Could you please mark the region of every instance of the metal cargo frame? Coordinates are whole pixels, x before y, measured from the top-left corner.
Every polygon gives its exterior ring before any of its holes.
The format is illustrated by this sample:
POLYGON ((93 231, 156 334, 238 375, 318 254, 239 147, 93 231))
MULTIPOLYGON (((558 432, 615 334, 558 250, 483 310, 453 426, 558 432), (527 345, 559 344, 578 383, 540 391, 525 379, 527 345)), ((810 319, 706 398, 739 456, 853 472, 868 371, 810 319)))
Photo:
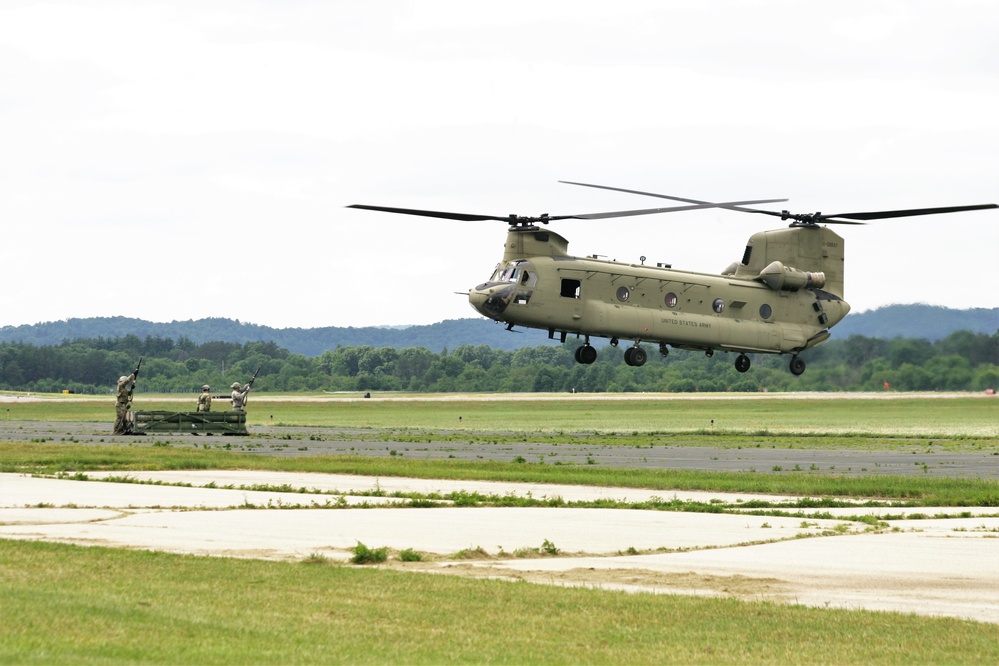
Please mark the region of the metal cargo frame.
POLYGON ((246 422, 246 413, 242 411, 202 412, 138 411, 134 411, 133 434, 143 434, 149 432, 165 432, 199 434, 247 435, 246 422))

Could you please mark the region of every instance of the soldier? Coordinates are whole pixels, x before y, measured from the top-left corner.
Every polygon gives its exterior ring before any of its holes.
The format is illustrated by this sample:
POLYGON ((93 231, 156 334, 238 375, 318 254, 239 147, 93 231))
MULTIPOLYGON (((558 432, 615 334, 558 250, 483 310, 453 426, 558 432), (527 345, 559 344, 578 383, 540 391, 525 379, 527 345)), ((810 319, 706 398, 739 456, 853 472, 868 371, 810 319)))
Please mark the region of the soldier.
POLYGON ((127 415, 131 406, 130 403, 132 395, 131 386, 135 379, 135 372, 129 375, 120 377, 117 383, 116 404, 116 418, 113 433, 117 435, 126 434, 129 430, 128 426, 127 415))
POLYGON ((206 384, 203 388, 202 394, 198 398, 197 412, 210 412, 212 399, 210 392, 210 386, 206 384))
POLYGON ((250 389, 250 383, 242 390, 239 382, 234 382, 231 387, 233 390, 231 396, 233 411, 244 411, 244 406, 247 395, 250 389))

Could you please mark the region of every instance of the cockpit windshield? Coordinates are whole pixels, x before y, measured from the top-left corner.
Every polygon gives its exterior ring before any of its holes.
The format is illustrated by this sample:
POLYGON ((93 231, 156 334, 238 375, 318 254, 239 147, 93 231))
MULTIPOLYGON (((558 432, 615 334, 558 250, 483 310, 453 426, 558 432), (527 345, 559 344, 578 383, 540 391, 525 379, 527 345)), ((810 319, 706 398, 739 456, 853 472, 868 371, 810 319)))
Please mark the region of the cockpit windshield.
POLYGON ((529 264, 526 262, 518 262, 511 264, 497 264, 489 282, 522 283, 526 283, 528 279, 528 272, 529 264))
POLYGON ((509 282, 515 282, 519 270, 515 267, 508 267, 501 269, 496 277, 496 281, 509 282))

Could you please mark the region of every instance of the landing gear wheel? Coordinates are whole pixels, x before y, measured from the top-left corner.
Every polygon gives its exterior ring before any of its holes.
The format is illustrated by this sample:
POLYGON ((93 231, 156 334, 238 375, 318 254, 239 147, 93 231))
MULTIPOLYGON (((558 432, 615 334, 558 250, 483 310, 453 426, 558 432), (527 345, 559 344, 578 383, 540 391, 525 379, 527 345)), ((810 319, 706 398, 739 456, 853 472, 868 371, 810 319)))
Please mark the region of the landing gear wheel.
POLYGON ((647 352, 642 348, 637 346, 626 349, 624 356, 624 359, 627 365, 636 367, 644 365, 647 360, 647 352))
POLYGON ((647 352, 643 348, 637 347, 633 347, 634 350, 632 354, 632 358, 634 366, 640 366, 644 365, 647 360, 647 352))
POLYGON ((740 354, 735 361, 735 367, 739 373, 743 373, 747 372, 751 366, 751 362, 749 357, 744 354, 740 354))
POLYGON ((577 348, 574 354, 577 363, 589 365, 595 361, 597 357, 597 352, 595 348, 588 344, 577 348))
POLYGON ((705 350, 705 355, 709 358, 713 356, 714 354, 714 350, 710 348, 709 348, 705 350))
POLYGON ((796 356, 791 359, 789 368, 791 373, 796 376, 800 376, 805 370, 806 364, 804 360, 796 356))
POLYGON ((661 355, 665 358, 669 355, 669 350, 666 344, 667 343, 660 343, 659 347, 659 351, 661 355))

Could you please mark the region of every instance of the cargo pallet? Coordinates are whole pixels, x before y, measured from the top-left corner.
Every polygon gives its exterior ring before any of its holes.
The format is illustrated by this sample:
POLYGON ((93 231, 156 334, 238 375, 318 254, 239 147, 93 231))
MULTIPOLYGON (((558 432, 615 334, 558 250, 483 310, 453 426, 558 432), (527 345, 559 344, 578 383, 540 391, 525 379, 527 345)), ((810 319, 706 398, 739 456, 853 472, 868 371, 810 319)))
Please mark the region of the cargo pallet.
POLYGON ((133 434, 142 434, 156 432, 184 433, 199 434, 247 435, 246 422, 246 413, 242 411, 202 412, 139 411, 134 411, 133 416, 133 434))

